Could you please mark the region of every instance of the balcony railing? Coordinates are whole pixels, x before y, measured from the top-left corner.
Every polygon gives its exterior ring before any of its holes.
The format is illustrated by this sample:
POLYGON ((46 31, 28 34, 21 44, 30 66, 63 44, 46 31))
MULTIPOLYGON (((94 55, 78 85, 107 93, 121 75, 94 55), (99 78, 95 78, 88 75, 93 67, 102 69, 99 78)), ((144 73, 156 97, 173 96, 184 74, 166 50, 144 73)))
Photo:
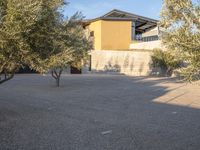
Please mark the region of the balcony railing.
POLYGON ((136 35, 135 38, 136 41, 146 42, 155 41, 159 40, 159 36, 157 35, 151 36, 143 37, 140 35, 136 35))

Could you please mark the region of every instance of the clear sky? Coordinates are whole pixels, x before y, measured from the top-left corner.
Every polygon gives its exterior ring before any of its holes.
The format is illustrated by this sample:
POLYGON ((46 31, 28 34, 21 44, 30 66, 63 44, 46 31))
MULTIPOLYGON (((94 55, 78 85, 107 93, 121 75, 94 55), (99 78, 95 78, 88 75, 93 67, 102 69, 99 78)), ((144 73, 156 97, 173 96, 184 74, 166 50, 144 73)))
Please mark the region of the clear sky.
POLYGON ((113 9, 119 9, 125 11, 148 17, 155 19, 159 19, 159 15, 162 5, 162 0, 66 0, 70 3, 69 4, 65 9, 65 15, 70 16, 76 12, 79 11, 81 11, 86 18, 89 19, 93 18, 98 17, 112 10, 113 9))

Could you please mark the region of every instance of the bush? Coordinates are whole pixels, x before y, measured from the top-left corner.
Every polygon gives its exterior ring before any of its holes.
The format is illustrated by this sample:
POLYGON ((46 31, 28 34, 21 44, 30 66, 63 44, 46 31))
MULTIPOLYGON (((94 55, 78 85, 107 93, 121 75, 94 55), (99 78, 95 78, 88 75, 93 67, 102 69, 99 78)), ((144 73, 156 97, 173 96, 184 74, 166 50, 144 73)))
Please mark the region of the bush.
POLYGON ((154 68, 160 68, 162 71, 162 73, 168 76, 171 76, 174 70, 180 67, 182 63, 182 61, 174 57, 173 54, 170 53, 170 51, 164 51, 160 49, 154 49, 153 52, 152 57, 151 55, 152 62, 151 66, 154 68))

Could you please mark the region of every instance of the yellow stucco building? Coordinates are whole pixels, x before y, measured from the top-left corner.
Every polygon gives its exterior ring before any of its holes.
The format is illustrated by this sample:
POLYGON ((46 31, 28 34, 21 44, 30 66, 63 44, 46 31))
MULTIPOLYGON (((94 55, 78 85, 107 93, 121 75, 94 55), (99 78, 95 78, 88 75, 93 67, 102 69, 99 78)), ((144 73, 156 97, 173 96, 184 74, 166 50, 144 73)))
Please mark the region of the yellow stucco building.
POLYGON ((141 42, 143 40, 148 38, 149 41, 158 38, 158 32, 148 32, 153 28, 157 27, 157 20, 152 19, 145 17, 140 16, 122 11, 118 10, 112 10, 112 11, 98 18, 90 20, 85 21, 84 23, 84 27, 90 38, 92 38, 94 45, 94 50, 126 50, 130 49, 130 45, 133 43, 141 42), (145 35, 148 35, 144 37, 141 37, 145 35))
POLYGON ((93 72, 114 72, 131 75, 137 76, 146 75, 150 74, 151 70, 150 66, 151 56, 152 49, 160 47, 159 34, 159 29, 157 25, 157 20, 118 10, 113 10, 100 17, 93 19, 84 21, 83 24, 86 34, 93 42, 93 49, 90 53, 90 61, 89 70, 93 72))
POLYGON ((114 50, 129 49, 129 48, 131 41, 131 21, 122 21, 104 20, 99 20, 92 22, 87 28, 91 33, 93 37, 94 47, 95 50, 114 50))

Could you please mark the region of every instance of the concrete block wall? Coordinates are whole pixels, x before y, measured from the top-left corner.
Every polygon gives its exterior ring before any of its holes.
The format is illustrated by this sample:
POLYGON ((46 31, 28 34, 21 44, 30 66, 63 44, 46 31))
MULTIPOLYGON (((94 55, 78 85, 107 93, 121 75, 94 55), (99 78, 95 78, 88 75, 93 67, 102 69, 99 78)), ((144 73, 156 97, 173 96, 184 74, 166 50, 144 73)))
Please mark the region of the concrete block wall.
POLYGON ((103 50, 95 50, 91 52, 92 59, 91 66, 93 72, 99 72, 112 73, 114 72, 128 75, 137 76, 145 76, 150 74, 151 70, 150 65, 151 59, 151 55, 152 51, 150 50, 129 50, 125 51, 103 50))

